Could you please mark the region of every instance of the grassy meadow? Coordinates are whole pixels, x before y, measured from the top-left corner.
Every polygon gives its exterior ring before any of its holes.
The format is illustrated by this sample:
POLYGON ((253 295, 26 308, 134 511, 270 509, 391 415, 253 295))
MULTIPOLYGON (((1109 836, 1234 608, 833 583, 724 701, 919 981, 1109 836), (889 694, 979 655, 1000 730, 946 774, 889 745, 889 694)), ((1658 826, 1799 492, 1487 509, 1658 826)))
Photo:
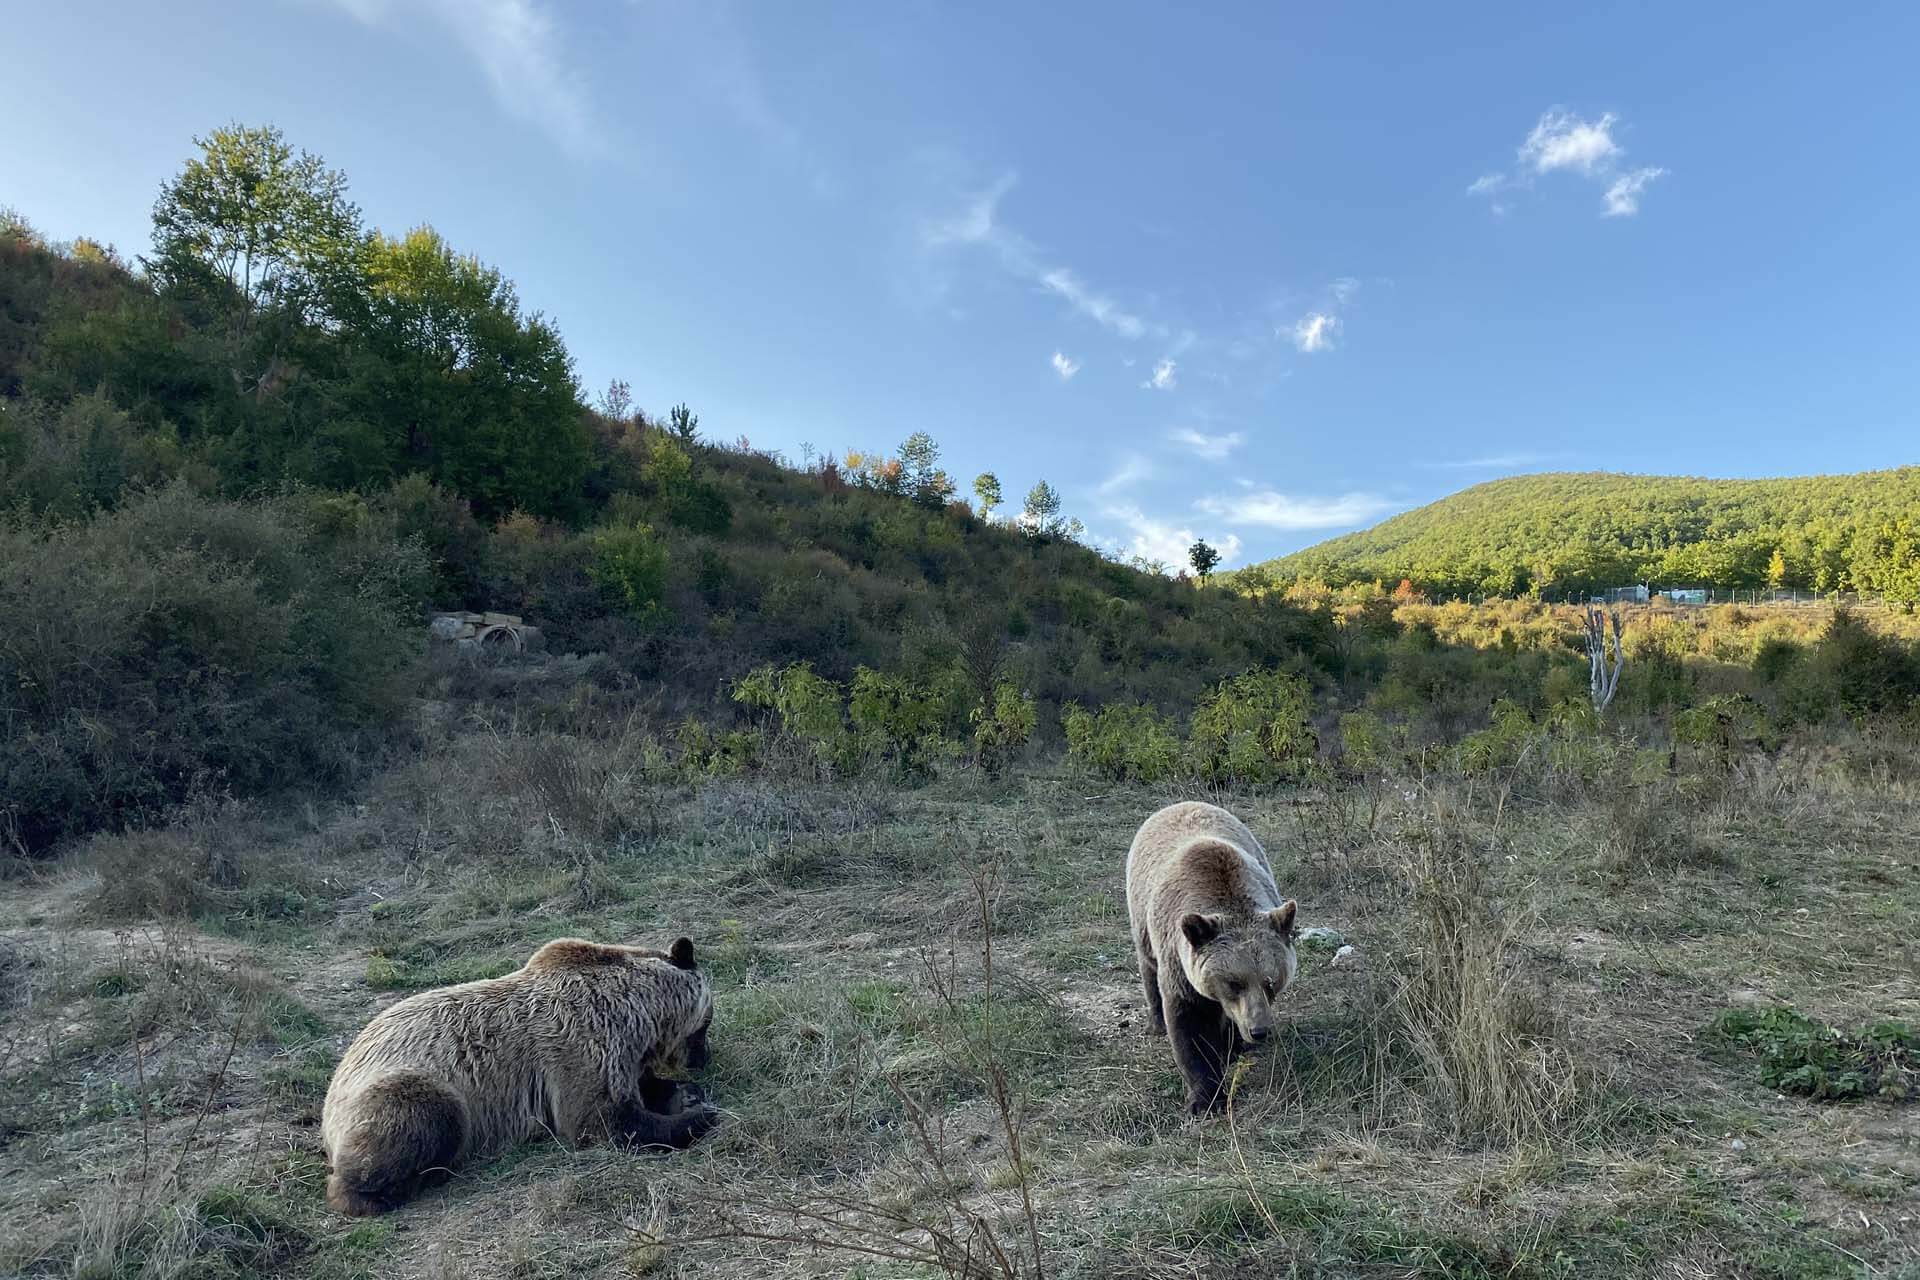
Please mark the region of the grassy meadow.
POLYGON ((1843 727, 1635 777, 1647 751, 1591 735, 1601 766, 1544 747, 1509 765, 1330 771, 1252 790, 1112 781, 1032 752, 996 780, 966 768, 913 784, 885 774, 824 781, 799 766, 693 778, 630 720, 540 728, 528 689, 496 719, 425 712, 419 753, 337 801, 208 803, 155 828, 96 836, 4 892, 0 1271, 30 1275, 555 1276, 1893 1276, 1920 1274, 1920 1043, 1868 1029, 1920 1020, 1920 748, 1911 737, 1843 727), (333 1060, 374 1010, 412 990, 505 972, 554 935, 656 941, 692 934, 718 997, 708 1089, 727 1122, 692 1152, 665 1157, 534 1143, 475 1167, 389 1217, 352 1222, 326 1212, 316 1121, 333 1060), (1335 965, 1331 940, 1306 946, 1282 1033, 1241 1068, 1229 1118, 1189 1122, 1168 1047, 1147 1037, 1126 927, 1121 863, 1134 825, 1161 803, 1200 793, 1229 804, 1260 833, 1306 924, 1334 928, 1356 951, 1335 965))

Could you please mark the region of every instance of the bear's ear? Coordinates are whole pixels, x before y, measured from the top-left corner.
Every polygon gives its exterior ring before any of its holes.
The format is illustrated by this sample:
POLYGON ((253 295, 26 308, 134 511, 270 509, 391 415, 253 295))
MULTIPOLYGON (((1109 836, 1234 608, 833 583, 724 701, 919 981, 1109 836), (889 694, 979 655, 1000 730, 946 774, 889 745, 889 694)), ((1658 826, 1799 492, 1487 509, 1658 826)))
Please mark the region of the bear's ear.
POLYGON ((1273 929, 1284 936, 1289 936, 1293 934, 1296 919, 1297 907, 1296 901, 1290 899, 1280 907, 1272 910, 1267 915, 1273 929))
POLYGON ((1180 930, 1190 945, 1197 949, 1203 947, 1219 935, 1220 927, 1217 919, 1197 913, 1189 913, 1180 920, 1180 930))
POLYGON ((693 944, 690 938, 680 936, 671 945, 668 952, 668 958, 673 965, 684 970, 694 970, 696 967, 693 944))

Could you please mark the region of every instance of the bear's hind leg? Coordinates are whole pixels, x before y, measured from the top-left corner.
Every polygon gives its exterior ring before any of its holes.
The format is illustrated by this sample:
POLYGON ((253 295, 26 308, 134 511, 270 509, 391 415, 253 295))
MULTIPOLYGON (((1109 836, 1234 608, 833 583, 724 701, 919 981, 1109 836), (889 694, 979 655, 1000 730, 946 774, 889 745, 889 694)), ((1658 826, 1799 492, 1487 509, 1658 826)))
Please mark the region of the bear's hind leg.
POLYGON ((1138 968, 1143 987, 1148 1015, 1148 1033, 1152 1038, 1166 1034, 1167 1025, 1159 979, 1158 966, 1145 942, 1138 942, 1136 947, 1138 968))
POLYGON ((373 1083, 355 1102, 359 1120, 333 1157, 327 1185, 327 1202, 338 1212, 352 1216, 368 1216, 387 1212, 412 1198, 428 1182, 442 1180, 463 1147, 466 1124, 464 1105, 448 1088, 418 1073, 406 1073, 373 1083))

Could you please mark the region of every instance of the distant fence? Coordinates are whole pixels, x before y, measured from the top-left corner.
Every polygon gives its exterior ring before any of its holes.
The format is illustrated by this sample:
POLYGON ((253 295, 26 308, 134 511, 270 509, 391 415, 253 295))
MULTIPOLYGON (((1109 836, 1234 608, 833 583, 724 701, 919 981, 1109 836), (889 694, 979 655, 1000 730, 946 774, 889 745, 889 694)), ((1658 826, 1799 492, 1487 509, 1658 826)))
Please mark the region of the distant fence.
MULTIPOLYGON (((1889 601, 1884 597, 1859 593, 1756 589, 1671 588, 1651 590, 1644 596, 1617 589, 1601 592, 1546 593, 1540 598, 1546 603, 1579 605, 1603 603, 1648 604, 1678 608, 1729 605, 1767 607, 1832 609, 1838 607, 1866 611, 1907 608, 1906 604, 1889 601)), ((1491 598, 1485 596, 1473 598, 1476 604, 1491 598)))

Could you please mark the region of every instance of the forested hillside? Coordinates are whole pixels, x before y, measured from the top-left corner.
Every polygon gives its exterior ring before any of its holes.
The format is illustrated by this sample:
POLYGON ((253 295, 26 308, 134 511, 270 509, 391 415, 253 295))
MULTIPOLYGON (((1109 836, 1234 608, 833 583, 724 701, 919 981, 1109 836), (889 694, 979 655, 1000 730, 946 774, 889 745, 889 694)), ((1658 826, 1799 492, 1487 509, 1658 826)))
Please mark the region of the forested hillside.
POLYGON ((1582 592, 1633 583, 1675 587, 1774 588, 1872 593, 1908 603, 1920 599, 1920 466, 1851 475, 1742 480, 1556 472, 1484 483, 1403 515, 1233 575, 1236 583, 1255 588, 1305 577, 1335 584, 1406 579, 1430 593, 1452 595, 1582 592))
POLYGON ((527 615, 561 653, 593 654, 587 677, 665 717, 735 713, 731 682, 758 665, 804 663, 838 683, 885 671, 898 716, 964 737, 971 716, 1007 684, 1032 700, 1042 735, 1056 735, 1063 703, 1131 698, 1172 709, 1189 707, 1208 683, 1257 665, 1324 663, 1331 644, 1327 618, 1144 574, 1087 550, 1044 480, 1008 520, 993 475, 972 483, 978 506, 959 500, 932 438, 915 432, 894 452, 854 452, 790 462, 739 440, 724 444, 684 405, 650 416, 622 382, 585 404, 561 335, 497 272, 423 226, 396 237, 363 225, 341 175, 266 129, 214 132, 155 203, 153 256, 135 265, 92 242, 52 243, 15 214, 0 229, 0 611, 38 622, 0 637, 0 779, 18 844, 152 811, 205 789, 346 776, 399 730, 430 607, 487 608, 527 615))

